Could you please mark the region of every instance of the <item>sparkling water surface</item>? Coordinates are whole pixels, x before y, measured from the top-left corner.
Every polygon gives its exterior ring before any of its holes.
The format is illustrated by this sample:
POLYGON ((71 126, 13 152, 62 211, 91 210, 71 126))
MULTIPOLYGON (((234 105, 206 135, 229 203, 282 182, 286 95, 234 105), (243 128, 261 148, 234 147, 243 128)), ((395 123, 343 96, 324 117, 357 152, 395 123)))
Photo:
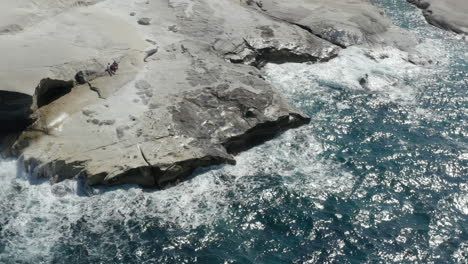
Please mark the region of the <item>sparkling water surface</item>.
POLYGON ((468 263, 468 104, 467 99, 468 75, 468 43, 459 36, 428 26, 419 11, 403 1, 393 0, 375 1, 395 23, 417 35, 421 42, 416 48, 422 55, 425 65, 418 65, 408 62, 408 54, 392 48, 373 49, 351 48, 344 50, 339 57, 327 63, 310 65, 302 64, 266 65, 265 74, 275 87, 312 118, 310 125, 286 132, 276 139, 239 155, 237 165, 202 171, 191 180, 161 191, 144 190, 136 186, 89 188, 79 179, 51 185, 45 180, 17 173, 15 161, 1 161, 0 169, 0 263, 343 263, 468 263), (364 88, 358 81, 367 74, 368 80, 364 88))

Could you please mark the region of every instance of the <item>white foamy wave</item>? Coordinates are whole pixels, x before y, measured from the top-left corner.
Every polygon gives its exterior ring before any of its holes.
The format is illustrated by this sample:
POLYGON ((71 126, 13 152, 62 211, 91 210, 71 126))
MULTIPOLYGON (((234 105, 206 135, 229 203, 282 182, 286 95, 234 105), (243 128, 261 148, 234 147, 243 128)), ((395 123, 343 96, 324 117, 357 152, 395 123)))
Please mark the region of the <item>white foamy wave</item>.
MULTIPOLYGON (((2 160, 0 160, 0 179, 2 179, 2 180, 8 177, 11 175, 16 173, 16 166, 17 162, 13 160, 8 161, 2 160)), ((1 184, 0 186, 2 186, 1 184)))
POLYGON ((16 175, 16 171, 17 165, 16 161, 11 160, 9 161, 4 161, 0 160, 0 193, 5 193, 5 190, 7 190, 8 186, 7 184, 3 184, 6 183, 15 175, 16 175))
POLYGON ((324 161, 319 156, 323 150, 320 144, 311 136, 304 132, 309 128, 305 127, 299 130, 289 131, 277 139, 269 142, 262 146, 243 153, 236 157, 237 166, 227 166, 214 170, 210 170, 176 186, 161 191, 145 192, 138 188, 132 188, 128 190, 117 189, 111 192, 106 192, 91 198, 99 200, 94 203, 107 204, 118 201, 119 206, 118 211, 122 218, 143 219, 149 216, 169 225, 175 225, 184 229, 190 229, 205 225, 210 225, 228 217, 229 205, 238 202, 249 202, 246 200, 258 198, 250 194, 256 189, 264 187, 273 178, 280 181, 281 186, 308 197, 323 200, 331 193, 344 193, 349 192, 352 186, 352 175, 343 172, 340 167, 324 161))
POLYGON ((9 258, 21 252, 27 253, 24 257, 25 262, 32 256, 44 256, 44 252, 48 252, 53 245, 53 241, 59 239, 61 235, 61 229, 79 216, 79 212, 76 211, 76 207, 70 205, 78 200, 74 198, 70 200, 64 193, 57 194, 54 190, 61 186, 70 193, 75 193, 76 182, 72 181, 68 181, 53 187, 47 183, 39 184, 41 183, 35 180, 30 181, 17 172, 17 165, 15 161, 0 161, 0 185, 1 191, 0 195, 2 200, 0 221, 1 225, 1 233, 2 243, 5 247, 4 252, 0 253, 0 260, 9 258))
MULTIPOLYGON (((365 91, 369 93, 376 93, 387 95, 390 100, 402 102, 411 102, 415 100, 416 88, 407 84, 408 80, 425 76, 430 76, 438 69, 427 61, 441 63, 442 56, 436 52, 430 55, 424 54, 424 59, 421 55, 411 54, 391 47, 368 49, 360 47, 351 47, 342 51, 338 57, 326 63, 314 64, 302 64, 290 63, 281 65, 269 64, 264 68, 269 79, 282 92, 291 97, 304 93, 309 95, 318 91, 326 91, 325 89, 365 91), (420 64, 428 64, 426 66, 414 64, 417 59, 420 64)), ((420 48, 424 50, 428 48, 422 48, 430 45, 426 43, 420 48)))
MULTIPOLYGON (((73 239, 73 225, 84 219, 88 231, 99 234, 106 234, 109 222, 125 223, 133 220, 145 226, 149 223, 157 223, 170 229, 171 226, 188 230, 202 226, 209 226, 229 217, 229 206, 236 203, 244 203, 259 198, 251 193, 260 188, 264 199, 273 199, 274 194, 268 186, 270 182, 275 181, 271 188, 284 188, 305 197, 316 200, 315 204, 319 207, 329 194, 348 194, 353 185, 352 175, 346 173, 338 166, 320 159, 323 148, 307 131, 307 126, 297 130, 289 131, 277 139, 269 142, 262 146, 243 153, 237 157, 238 162, 237 166, 226 166, 216 170, 210 170, 176 186, 158 191, 145 190, 135 186, 89 189, 78 180, 69 180, 53 185, 46 181, 42 182, 16 174, 16 161, 0 162, 1 199, 8 202, 2 206, 2 234, 5 240, 5 253, 0 253, 0 260, 8 257, 8 252, 26 251, 25 260, 43 256, 62 240, 73 239)), ((133 230, 125 230, 130 234, 133 230)))
POLYGON ((343 170, 340 166, 329 161, 324 160, 320 156, 324 151, 321 143, 318 142, 310 132, 311 128, 306 126, 301 128, 287 132, 277 139, 266 143, 262 146, 251 151, 241 154, 238 158, 239 171, 236 167, 230 167, 228 173, 232 175, 236 175, 240 181, 244 176, 267 175, 278 175, 285 186, 294 191, 299 192, 304 195, 316 199, 324 199, 330 194, 345 194, 349 193, 353 185, 353 176, 343 170))

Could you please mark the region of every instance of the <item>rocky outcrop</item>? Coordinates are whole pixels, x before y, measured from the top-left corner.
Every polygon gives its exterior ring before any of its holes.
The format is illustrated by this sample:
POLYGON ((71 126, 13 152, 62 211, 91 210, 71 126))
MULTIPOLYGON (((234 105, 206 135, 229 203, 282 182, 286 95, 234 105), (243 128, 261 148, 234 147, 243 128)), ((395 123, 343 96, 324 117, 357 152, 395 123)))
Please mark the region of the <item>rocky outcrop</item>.
POLYGON ((291 110, 274 118, 267 116, 268 112, 281 105, 287 109, 286 104, 275 99, 275 94, 264 91, 257 93, 239 87, 233 89, 227 84, 222 84, 215 87, 207 87, 184 95, 184 100, 174 107, 170 108, 175 126, 175 129, 185 136, 218 143, 222 145, 228 154, 235 154, 259 144, 273 137, 280 132, 309 123, 309 118, 299 112, 291 110))
MULTIPOLYGON (((339 48, 316 37, 308 34, 297 28, 298 34, 304 34, 300 41, 305 41, 305 43, 297 43, 291 42, 289 43, 277 41, 269 41, 261 38, 249 39, 242 39, 242 42, 236 45, 230 41, 227 44, 229 47, 221 46, 226 44, 221 41, 214 43, 213 48, 218 51, 220 50, 224 51, 224 57, 233 63, 242 63, 254 66, 260 68, 267 62, 274 63, 297 62, 297 63, 306 62, 324 62, 334 58, 338 55, 339 48)), ((261 30, 267 30, 270 34, 274 34, 270 28, 262 26, 261 30)))
POLYGON ((285 1, 264 0, 260 1, 247 1, 251 7, 275 19, 298 26, 319 38, 323 39, 340 47, 344 48, 355 45, 374 45, 378 44, 389 45, 395 45, 401 47, 409 47, 413 41, 413 37, 408 36, 404 38, 401 30, 397 28, 387 19, 382 16, 377 8, 372 5, 370 0, 350 1, 331 1, 325 0, 303 1, 285 1))
POLYGON ((422 10, 424 16, 428 23, 435 26, 445 30, 451 31, 460 34, 468 34, 468 1, 464 0, 406 0, 410 3, 413 4, 422 10))
POLYGON ((150 187, 160 186, 185 179, 200 167, 235 163, 234 155, 270 139, 284 131, 308 123, 309 119, 304 113, 288 104, 262 76, 261 68, 265 63, 304 62, 318 63, 338 57, 340 50, 351 45, 396 45, 402 48, 410 42, 384 18, 378 12, 367 0, 349 0, 332 3, 328 1, 305 1, 297 0, 280 3, 276 1, 184 0, 160 1, 130 4, 126 1, 103 1, 98 5, 70 9, 42 23, 34 30, 15 33, 13 37, 0 39, 0 48, 10 48, 14 63, 8 67, 0 65, 0 76, 11 76, 4 84, 4 90, 20 92, 31 96, 35 120, 18 138, 8 154, 18 156, 27 171, 57 181, 84 175, 89 184, 138 184, 150 187), (104 72, 105 64, 115 59, 120 63, 118 74, 111 76, 104 72), (14 47, 31 45, 43 59, 25 56, 24 51, 14 47), (140 27, 135 16, 128 16, 129 8, 152 22, 140 27), (54 41, 56 45, 52 47, 39 44, 54 41), (33 65, 25 72, 23 64, 33 65))
MULTIPOLYGON (((241 64, 233 64, 212 54, 201 51, 196 55, 190 51, 199 49, 199 43, 184 42, 161 57, 158 63, 177 72, 176 76, 184 75, 185 79, 174 79, 186 90, 175 90, 170 87, 158 87, 167 76, 157 75, 160 81, 139 80, 129 87, 122 88, 120 96, 110 96, 101 103, 77 104, 75 98, 90 95, 86 85, 75 86, 71 92, 51 103, 41 107, 35 112, 36 122, 21 135, 12 149, 11 154, 20 156, 30 172, 56 180, 70 178, 82 173, 86 175, 90 184, 119 184, 134 183, 146 186, 160 186, 186 178, 198 167, 235 163, 234 154, 254 146, 273 137, 284 130, 306 124, 309 118, 282 99, 261 76, 261 72, 256 68, 241 64), (74 112, 70 109, 83 109, 79 112, 74 112)), ((123 77, 118 74, 112 77, 107 76, 92 82, 103 90, 112 89, 108 84, 123 77)))

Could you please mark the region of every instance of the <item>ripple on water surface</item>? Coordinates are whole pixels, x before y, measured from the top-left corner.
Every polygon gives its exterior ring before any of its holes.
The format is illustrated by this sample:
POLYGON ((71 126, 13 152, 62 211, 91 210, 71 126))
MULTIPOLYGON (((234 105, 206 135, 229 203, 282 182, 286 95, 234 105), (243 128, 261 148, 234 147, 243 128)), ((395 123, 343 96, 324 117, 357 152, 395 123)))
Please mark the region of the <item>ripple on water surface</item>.
POLYGON ((185 263, 360 263, 466 263, 468 258, 468 193, 467 108, 466 91, 468 76, 468 46, 455 36, 426 25, 419 10, 410 8, 404 1, 382 0, 377 2, 385 7, 388 15, 422 38, 417 48, 427 63, 421 67, 408 62, 408 54, 391 48, 371 50, 350 48, 330 62, 314 65, 298 64, 268 65, 265 70, 269 80, 297 106, 313 118, 310 125, 284 133, 278 138, 238 156, 238 165, 198 172, 197 177, 162 191, 144 190, 135 186, 120 188, 89 188, 79 181, 71 180, 54 185, 16 173, 16 162, 0 161, 0 263, 185 263))

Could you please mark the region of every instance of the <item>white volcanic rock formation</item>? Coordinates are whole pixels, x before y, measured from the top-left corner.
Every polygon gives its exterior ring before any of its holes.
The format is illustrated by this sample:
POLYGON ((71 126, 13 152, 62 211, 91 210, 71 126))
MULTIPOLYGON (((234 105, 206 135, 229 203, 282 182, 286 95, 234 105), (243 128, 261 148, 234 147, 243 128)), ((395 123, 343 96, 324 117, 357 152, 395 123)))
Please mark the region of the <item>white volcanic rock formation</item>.
POLYGON ((0 6, 0 48, 2 55, 0 66, 0 93, 3 133, 25 129, 6 154, 20 157, 27 171, 58 181, 84 174, 90 184, 120 184, 133 183, 145 186, 158 186, 186 178, 195 168, 235 162, 233 155, 271 138, 280 132, 307 123, 309 118, 286 102, 263 78, 260 68, 267 62, 322 62, 336 57, 341 49, 354 45, 392 45, 402 48, 412 47, 412 39, 396 28, 366 0, 325 1, 321 0, 262 1, 242 0, 121 0, 87 1, 49 0, 40 2, 29 0, 3 0, 0 6), (111 77, 104 71, 108 62, 120 62, 118 73, 111 77))
POLYGON ((315 35, 343 48, 355 45, 371 45, 380 44, 387 45, 392 44, 404 48, 408 48, 413 42, 413 38, 409 36, 402 38, 403 31, 391 24, 389 20, 383 18, 378 9, 372 5, 370 0, 351 1, 307 0, 282 1, 268 0, 262 1, 256 1, 256 6, 270 16, 276 19, 297 25, 315 35))
POLYGON ((450 31, 461 34, 468 34, 468 0, 406 0, 423 10, 423 14, 427 21, 431 24, 437 27, 450 31))

